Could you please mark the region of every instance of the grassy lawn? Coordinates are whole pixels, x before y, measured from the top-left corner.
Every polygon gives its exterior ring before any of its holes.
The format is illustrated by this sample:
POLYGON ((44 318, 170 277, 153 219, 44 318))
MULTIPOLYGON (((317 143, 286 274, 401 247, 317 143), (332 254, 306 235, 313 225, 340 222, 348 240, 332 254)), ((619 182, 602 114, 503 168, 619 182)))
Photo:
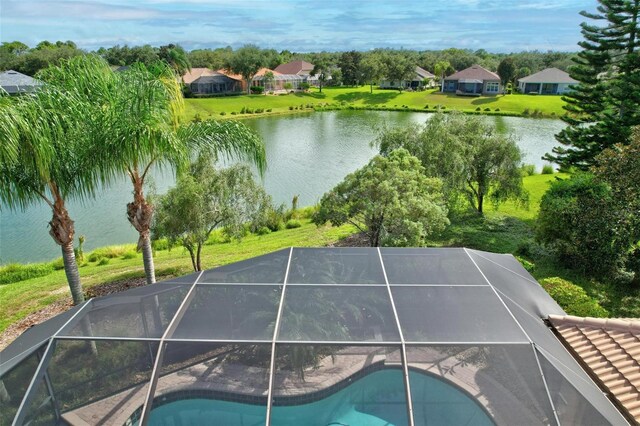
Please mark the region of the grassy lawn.
MULTIPOLYGON (((207 269, 267 253, 286 247, 295 246, 325 246, 355 232, 351 226, 333 228, 328 226, 318 228, 308 220, 304 220, 302 228, 286 229, 262 236, 250 235, 237 242, 212 244, 203 248, 202 266, 207 269)), ((20 320, 29 314, 35 312, 56 301, 69 297, 69 290, 64 270, 58 270, 47 275, 18 282, 0 285, 0 333, 11 324, 20 320)), ((113 252, 128 253, 129 256, 120 256, 108 260, 107 264, 99 265, 100 262, 90 262, 80 268, 80 274, 85 290, 96 285, 124 279, 144 276, 141 254, 128 258, 135 247, 133 244, 129 246, 114 247, 113 252)), ((187 274, 193 272, 188 254, 182 248, 178 247, 171 250, 158 250, 154 258, 158 280, 187 274)))
POLYGON ((547 118, 562 115, 564 102, 560 96, 539 96, 518 94, 474 97, 465 97, 439 93, 436 89, 420 92, 403 92, 375 89, 371 94, 368 86, 358 87, 323 88, 322 94, 314 87, 309 93, 298 93, 283 95, 246 95, 225 97, 194 99, 187 99, 185 115, 190 120, 198 114, 202 118, 235 118, 260 115, 292 113, 322 108, 329 104, 326 108, 346 108, 350 106, 357 108, 384 109, 405 109, 415 111, 433 110, 437 106, 468 112, 478 112, 495 114, 498 108, 500 114, 521 116, 526 109, 532 112, 539 109, 547 118), (243 107, 253 110, 262 109, 266 112, 258 114, 239 114, 243 107), (484 111, 487 107, 491 111, 484 111))

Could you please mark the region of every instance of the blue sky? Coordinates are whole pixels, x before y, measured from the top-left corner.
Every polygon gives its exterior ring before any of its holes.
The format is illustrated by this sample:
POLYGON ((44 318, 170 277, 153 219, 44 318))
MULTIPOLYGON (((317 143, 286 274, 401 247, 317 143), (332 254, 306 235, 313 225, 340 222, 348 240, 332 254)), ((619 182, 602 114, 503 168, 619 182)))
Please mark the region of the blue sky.
POLYGON ((542 50, 577 51, 576 43, 581 39, 579 25, 584 19, 577 13, 581 10, 595 11, 597 0, 290 0, 55 0, 0 0, 0 41, 20 40, 31 46, 43 40, 74 40, 81 48, 94 49, 101 46, 179 43, 188 49, 227 46, 238 47, 247 43, 255 43, 264 48, 287 49, 295 52, 361 50, 384 47, 425 50, 451 47, 488 50, 494 52, 507 52, 538 49, 542 50))

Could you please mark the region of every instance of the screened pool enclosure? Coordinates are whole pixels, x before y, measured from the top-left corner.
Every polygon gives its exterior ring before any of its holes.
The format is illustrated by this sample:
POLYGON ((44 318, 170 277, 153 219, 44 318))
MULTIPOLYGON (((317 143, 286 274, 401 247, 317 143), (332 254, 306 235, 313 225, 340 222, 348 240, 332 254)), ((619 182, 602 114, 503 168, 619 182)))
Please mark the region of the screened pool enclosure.
POLYGON ((471 425, 626 424, 625 420, 542 321, 550 314, 565 314, 514 257, 466 249, 326 248, 291 248, 187 276, 91 300, 27 331, 0 354, 0 424, 184 425, 191 424, 248 425, 471 425))

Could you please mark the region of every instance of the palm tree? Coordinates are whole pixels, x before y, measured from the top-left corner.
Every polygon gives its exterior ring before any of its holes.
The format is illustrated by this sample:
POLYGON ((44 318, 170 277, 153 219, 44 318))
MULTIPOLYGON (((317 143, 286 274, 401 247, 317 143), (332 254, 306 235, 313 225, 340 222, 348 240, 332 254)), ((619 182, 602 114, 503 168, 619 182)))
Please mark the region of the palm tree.
POLYGON ((151 248, 150 231, 153 215, 153 206, 144 194, 145 183, 153 166, 170 165, 177 171, 189 164, 190 157, 201 148, 205 148, 217 156, 238 159, 242 158, 251 160, 263 172, 265 165, 265 152, 262 140, 248 128, 240 123, 231 121, 218 122, 210 120, 185 124, 181 122, 184 103, 179 84, 168 66, 159 64, 151 68, 139 64, 126 71, 118 74, 118 89, 115 95, 112 116, 103 126, 105 143, 96 148, 96 158, 100 159, 103 174, 124 172, 131 181, 133 188, 133 201, 127 204, 127 218, 139 234, 138 249, 142 251, 147 284, 155 283, 155 273, 151 248))
POLYGON ((8 103, 2 102, 0 109, 0 137, 4 147, 0 160, 0 201, 10 208, 25 208, 34 203, 44 201, 52 210, 49 233, 61 248, 64 267, 74 304, 84 301, 83 293, 73 247, 75 231, 73 222, 66 207, 66 200, 73 198, 85 199, 93 196, 99 184, 107 182, 109 177, 100 173, 92 160, 92 145, 99 141, 100 108, 90 102, 82 93, 84 89, 79 86, 72 90, 56 84, 55 79, 47 78, 56 75, 73 75, 81 69, 84 74, 93 77, 93 86, 106 85, 100 76, 108 76, 102 70, 103 64, 94 60, 81 58, 72 60, 38 76, 47 83, 35 93, 19 97, 8 103))

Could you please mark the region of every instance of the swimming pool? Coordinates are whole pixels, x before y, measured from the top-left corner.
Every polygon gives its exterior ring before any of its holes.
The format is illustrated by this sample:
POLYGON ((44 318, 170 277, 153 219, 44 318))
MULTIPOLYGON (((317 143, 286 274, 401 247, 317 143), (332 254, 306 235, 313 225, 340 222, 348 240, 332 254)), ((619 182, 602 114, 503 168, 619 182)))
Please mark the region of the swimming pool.
MULTIPOLYGON (((408 425, 402 371, 398 369, 383 369, 367 374, 328 396, 315 401, 295 405, 296 397, 277 398, 271 412, 271 426, 303 425, 314 426, 396 426, 408 425)), ((410 378, 415 426, 432 425, 452 425, 469 424, 487 426, 494 424, 490 417, 474 399, 458 388, 435 377, 410 370, 410 378)), ((211 399, 183 399, 158 406, 151 411, 149 425, 168 426, 213 425, 236 426, 251 426, 264 425, 266 417, 266 406, 260 405, 211 399)))

